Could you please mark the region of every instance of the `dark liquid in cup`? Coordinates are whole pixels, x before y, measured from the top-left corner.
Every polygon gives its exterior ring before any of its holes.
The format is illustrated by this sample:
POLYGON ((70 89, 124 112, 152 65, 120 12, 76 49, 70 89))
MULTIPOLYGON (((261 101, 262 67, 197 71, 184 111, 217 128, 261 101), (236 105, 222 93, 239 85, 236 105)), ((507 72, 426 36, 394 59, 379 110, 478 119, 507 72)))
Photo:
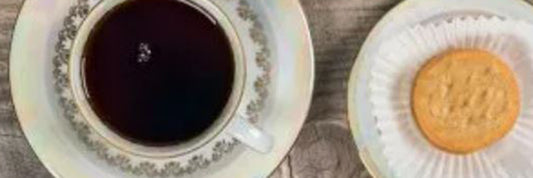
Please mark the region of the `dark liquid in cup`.
POLYGON ((234 76, 234 58, 229 40, 222 28, 212 19, 193 7, 175 0, 130 0, 108 12, 92 31, 84 51, 84 73, 85 85, 92 108, 106 125, 120 135, 134 142, 151 146, 166 146, 184 142, 200 135, 210 127, 221 113, 230 97, 234 76))

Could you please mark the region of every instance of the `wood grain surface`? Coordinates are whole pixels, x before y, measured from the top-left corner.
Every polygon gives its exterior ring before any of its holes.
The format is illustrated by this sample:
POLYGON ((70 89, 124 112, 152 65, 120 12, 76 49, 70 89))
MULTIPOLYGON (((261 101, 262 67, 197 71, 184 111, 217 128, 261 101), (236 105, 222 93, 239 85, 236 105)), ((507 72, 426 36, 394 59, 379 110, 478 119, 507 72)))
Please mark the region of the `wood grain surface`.
MULTIPOLYGON (((345 178, 370 177, 359 159, 356 147, 349 130, 346 113, 347 81, 356 55, 370 30, 388 10, 395 6, 401 0, 300 0, 307 15, 312 34, 315 49, 316 61, 316 79, 314 97, 307 121, 294 147, 285 160, 271 176, 273 178, 345 178)), ((8 57, 11 35, 16 16, 24 0, 0 0, 0 178, 43 178, 52 177, 50 173, 45 169, 36 157, 22 134, 13 109, 7 75, 8 71, 8 57)))

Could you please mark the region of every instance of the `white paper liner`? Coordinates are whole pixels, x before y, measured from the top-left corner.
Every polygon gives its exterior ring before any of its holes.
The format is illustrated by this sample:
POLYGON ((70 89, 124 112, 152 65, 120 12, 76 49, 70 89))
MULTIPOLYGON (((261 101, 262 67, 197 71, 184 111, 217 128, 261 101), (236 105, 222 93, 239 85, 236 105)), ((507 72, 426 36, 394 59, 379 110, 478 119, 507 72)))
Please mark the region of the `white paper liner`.
POLYGON ((496 17, 465 17, 416 26, 400 34, 383 45, 378 53, 371 71, 370 88, 370 97, 372 105, 372 114, 375 118, 381 141, 384 146, 384 155, 396 177, 429 177, 433 178, 446 177, 454 178, 465 177, 474 178, 533 177, 533 56, 533 25, 526 22, 496 17), (521 112, 514 127, 504 138, 484 149, 465 155, 454 154, 442 151, 431 145, 424 137, 417 127, 412 115, 410 104, 411 87, 416 74, 420 67, 432 57, 451 49, 483 49, 498 55, 503 59, 514 72, 519 84, 521 92, 521 112))

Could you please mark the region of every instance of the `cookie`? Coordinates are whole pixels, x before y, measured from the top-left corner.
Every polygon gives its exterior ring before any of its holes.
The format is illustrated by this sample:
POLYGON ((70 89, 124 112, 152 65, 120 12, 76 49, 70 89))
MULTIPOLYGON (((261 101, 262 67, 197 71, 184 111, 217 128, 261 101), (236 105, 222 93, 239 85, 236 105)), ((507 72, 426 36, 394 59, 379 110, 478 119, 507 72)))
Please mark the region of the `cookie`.
POLYGON ((435 146, 443 150, 454 153, 469 153, 483 148, 497 141, 510 131, 514 124, 519 113, 520 103, 518 84, 511 69, 497 56, 482 50, 453 50, 434 57, 420 69, 416 77, 412 91, 411 104, 413 114, 418 126, 427 139, 435 146))

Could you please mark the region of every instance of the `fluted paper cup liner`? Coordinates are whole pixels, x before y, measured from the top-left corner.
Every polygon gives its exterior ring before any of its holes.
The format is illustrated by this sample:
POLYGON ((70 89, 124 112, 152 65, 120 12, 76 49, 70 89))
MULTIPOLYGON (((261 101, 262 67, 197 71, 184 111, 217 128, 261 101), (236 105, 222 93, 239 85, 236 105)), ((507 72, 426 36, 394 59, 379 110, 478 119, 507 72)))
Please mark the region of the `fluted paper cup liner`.
POLYGON ((429 177, 433 178, 446 177, 454 178, 465 177, 472 178, 533 177, 533 56, 533 25, 523 21, 481 16, 479 17, 463 17, 432 23, 416 25, 386 42, 380 48, 371 71, 370 88, 372 112, 380 134, 380 140, 384 146, 383 153, 395 177, 429 177), (519 84, 521 101, 521 111, 514 126, 508 134, 498 141, 483 149, 467 154, 454 154, 443 151, 431 145, 424 137, 418 128, 411 112, 410 99, 412 85, 418 70, 429 60, 434 56, 452 49, 482 49, 497 55, 513 70, 519 84))

